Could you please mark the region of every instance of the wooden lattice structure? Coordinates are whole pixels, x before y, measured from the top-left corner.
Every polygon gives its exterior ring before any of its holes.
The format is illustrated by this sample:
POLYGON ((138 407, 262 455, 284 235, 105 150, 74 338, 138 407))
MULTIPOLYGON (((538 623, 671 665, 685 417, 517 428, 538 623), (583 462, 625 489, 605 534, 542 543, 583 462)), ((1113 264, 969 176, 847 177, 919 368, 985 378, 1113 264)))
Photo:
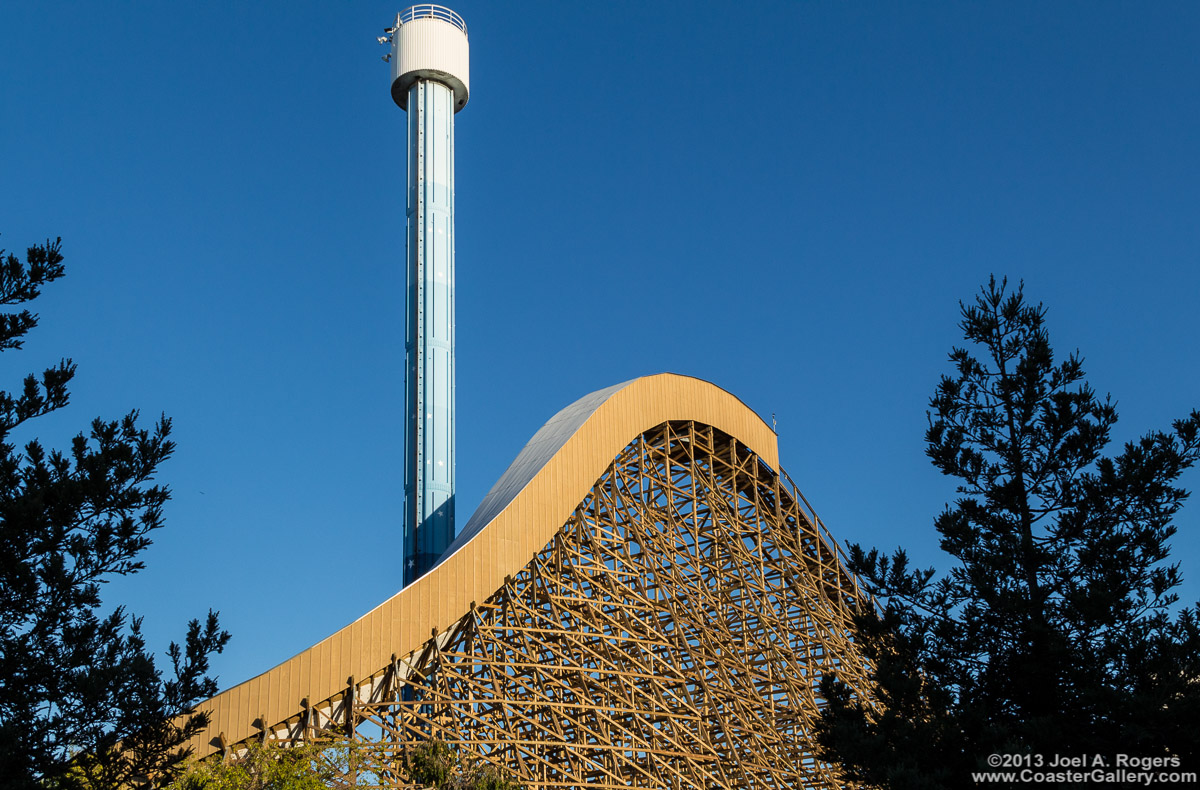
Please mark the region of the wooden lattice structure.
MULTIPOLYGON (((519 567, 510 569, 489 593, 463 605, 459 614, 357 680, 349 676, 339 690, 320 699, 305 696, 287 717, 247 716, 255 699, 229 699, 214 708, 214 728, 240 721, 253 725, 229 739, 224 731, 200 745, 201 752, 234 750, 249 739, 309 740, 325 732, 347 733, 370 746, 373 774, 383 785, 404 787, 403 750, 432 737, 506 769, 531 788, 778 788, 839 786, 836 769, 814 758, 811 732, 820 706, 815 684, 831 668, 858 688, 866 688, 866 673, 851 636, 851 612, 862 601, 854 579, 844 571, 834 543, 785 475, 732 431, 729 420, 667 419, 634 433, 575 501, 575 505, 519 567), (219 714, 235 705, 239 712, 222 720, 219 714)), ((518 471, 519 493, 500 491, 501 513, 520 500, 553 460, 532 473, 518 471)), ((555 459, 620 390, 591 410, 565 441, 549 436, 555 459)), ((654 377, 638 381, 715 390, 719 401, 736 400, 708 384, 678 377, 654 377)), ((473 545, 503 520, 496 516, 455 544, 473 545)), ((324 660, 350 667, 355 659, 329 650, 324 660)), ((472 562, 487 561, 486 549, 472 562)))

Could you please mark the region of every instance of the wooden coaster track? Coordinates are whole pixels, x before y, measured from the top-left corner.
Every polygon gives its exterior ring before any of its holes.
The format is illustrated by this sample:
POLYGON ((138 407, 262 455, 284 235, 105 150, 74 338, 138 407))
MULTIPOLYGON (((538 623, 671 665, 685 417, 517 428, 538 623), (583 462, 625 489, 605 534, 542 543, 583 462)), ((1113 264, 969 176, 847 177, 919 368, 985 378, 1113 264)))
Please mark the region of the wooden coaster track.
POLYGON ((251 740, 307 741, 335 731, 368 746, 370 773, 381 786, 404 788, 403 751, 432 737, 509 771, 531 788, 777 788, 841 786, 836 769, 814 757, 813 724, 822 703, 815 685, 830 668, 857 688, 866 689, 866 669, 851 636, 851 613, 865 601, 822 526, 778 467, 774 433, 735 398, 705 382, 664 374, 602 391, 556 430, 541 430, 498 485, 502 495, 484 501, 484 523, 472 519, 441 565, 359 622, 279 667, 210 701, 214 726, 195 746, 201 755, 236 751, 251 740), (567 472, 576 452, 589 457, 608 452, 606 464, 583 491, 571 493, 567 472), (574 495, 574 506, 548 528, 549 500, 574 495), (641 425, 614 451, 610 434, 641 425), (280 702, 304 690, 288 715, 280 716, 280 702), (412 633, 413 619, 430 624, 423 638, 412 633), (340 671, 346 682, 331 690, 327 679, 340 671), (389 636, 397 649, 380 661, 389 636), (374 659, 373 672, 358 669, 374 659))

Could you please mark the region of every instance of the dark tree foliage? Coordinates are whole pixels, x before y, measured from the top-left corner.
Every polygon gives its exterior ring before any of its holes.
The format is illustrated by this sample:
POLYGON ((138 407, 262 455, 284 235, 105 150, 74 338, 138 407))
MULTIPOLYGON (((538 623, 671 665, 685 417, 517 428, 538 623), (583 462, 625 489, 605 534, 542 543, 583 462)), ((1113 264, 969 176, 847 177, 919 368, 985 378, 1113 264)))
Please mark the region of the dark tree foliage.
POLYGON ((955 561, 948 574, 910 568, 903 549, 890 556, 850 546, 850 566, 880 600, 880 610, 859 617, 859 639, 875 668, 876 702, 864 704, 831 674, 820 685, 828 704, 818 726, 823 757, 842 764, 850 778, 884 788, 963 787, 992 753, 1102 755, 1112 764, 1113 755, 1176 756, 1189 771, 1200 764, 1200 629, 1195 608, 1178 609, 1174 588, 1181 584, 1178 565, 1167 562, 1174 516, 1188 495, 1176 481, 1200 456, 1200 411, 1126 445, 1115 457, 1103 454, 1118 415, 1110 398, 1101 398, 1086 384, 1079 354, 1055 361, 1045 326, 1045 310, 993 278, 971 305, 962 305, 962 330, 972 349, 956 348, 950 356, 956 374, 942 378, 931 400, 926 452, 936 468, 958 480, 958 499, 935 519, 941 547, 955 561))
MULTIPOLYGON (((0 392, 0 774, 7 787, 113 788, 164 781, 184 759, 183 743, 206 725, 205 715, 192 713, 193 705, 216 692, 216 682, 207 676, 209 654, 220 651, 229 638, 211 611, 205 622, 191 621, 183 648, 170 644, 171 677, 165 680, 141 636, 140 621, 119 607, 103 616, 99 585, 112 577, 135 573, 143 567, 137 555, 150 544, 149 533, 161 527, 169 490, 153 482, 158 466, 171 455, 170 421, 163 417, 150 429, 139 427, 137 411, 115 421, 94 420, 87 434, 76 435, 68 451, 48 450, 33 438, 17 449, 15 434, 28 432, 27 422, 66 406, 75 365, 66 359, 40 374, 26 377, 18 393, 0 392)), ((59 240, 29 248, 24 262, 0 250, 0 305, 24 305, 37 297, 42 287, 64 275, 59 240)), ((0 350, 20 349, 25 335, 38 324, 38 315, 25 310, 0 315, 0 350)))
POLYGON ((410 780, 421 786, 438 790, 523 790, 523 786, 493 766, 461 757, 458 753, 444 742, 435 740, 428 741, 409 751, 405 760, 410 780))

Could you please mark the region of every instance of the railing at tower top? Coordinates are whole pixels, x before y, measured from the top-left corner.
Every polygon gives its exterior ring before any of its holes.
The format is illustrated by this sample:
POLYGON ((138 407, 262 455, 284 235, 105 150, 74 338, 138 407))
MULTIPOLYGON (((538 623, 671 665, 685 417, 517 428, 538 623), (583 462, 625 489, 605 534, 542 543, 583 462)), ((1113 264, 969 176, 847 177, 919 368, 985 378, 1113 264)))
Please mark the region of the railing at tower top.
POLYGON ((433 4, 418 4, 407 9, 399 14, 397 21, 400 25, 422 18, 431 18, 450 23, 466 34, 468 29, 462 17, 451 9, 441 5, 433 4))

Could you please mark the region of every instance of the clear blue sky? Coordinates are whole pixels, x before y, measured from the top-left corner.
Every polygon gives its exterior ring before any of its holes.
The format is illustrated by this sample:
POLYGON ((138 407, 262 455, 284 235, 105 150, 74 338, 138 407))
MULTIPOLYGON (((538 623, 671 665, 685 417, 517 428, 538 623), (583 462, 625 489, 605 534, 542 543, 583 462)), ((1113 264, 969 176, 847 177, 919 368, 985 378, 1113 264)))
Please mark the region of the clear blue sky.
MULTIPOLYGON (((1196 306, 1200 274, 1200 3, 503 3, 463 0, 453 5, 471 27, 472 97, 457 119, 458 476, 460 525, 541 422, 581 394, 640 375, 669 370, 712 380, 779 425, 782 461, 840 540, 911 548, 923 562, 939 561, 931 521, 954 491, 923 457, 926 402, 957 338, 957 304, 994 273, 1025 280, 1028 295, 1047 304, 1056 349, 1083 351, 1092 385, 1118 399, 1124 440, 1200 407, 1196 306)), ((392 104, 378 36, 401 6, 372 3, 5 3, 0 12, 0 246, 20 250, 43 237, 63 236, 69 274, 38 302, 43 322, 22 353, 4 353, 4 387, 65 355, 79 363, 71 408, 33 426, 44 441, 62 447, 97 414, 113 418, 133 407, 174 417, 178 454, 161 471, 175 494, 143 574, 110 586, 105 597, 144 615, 151 644, 160 649, 212 605, 235 637, 215 666, 224 687, 264 670, 348 623, 398 589, 401 559, 403 112, 392 104)), ((1189 580, 1185 600, 1200 598, 1200 501, 1191 502, 1173 546, 1189 580)))

